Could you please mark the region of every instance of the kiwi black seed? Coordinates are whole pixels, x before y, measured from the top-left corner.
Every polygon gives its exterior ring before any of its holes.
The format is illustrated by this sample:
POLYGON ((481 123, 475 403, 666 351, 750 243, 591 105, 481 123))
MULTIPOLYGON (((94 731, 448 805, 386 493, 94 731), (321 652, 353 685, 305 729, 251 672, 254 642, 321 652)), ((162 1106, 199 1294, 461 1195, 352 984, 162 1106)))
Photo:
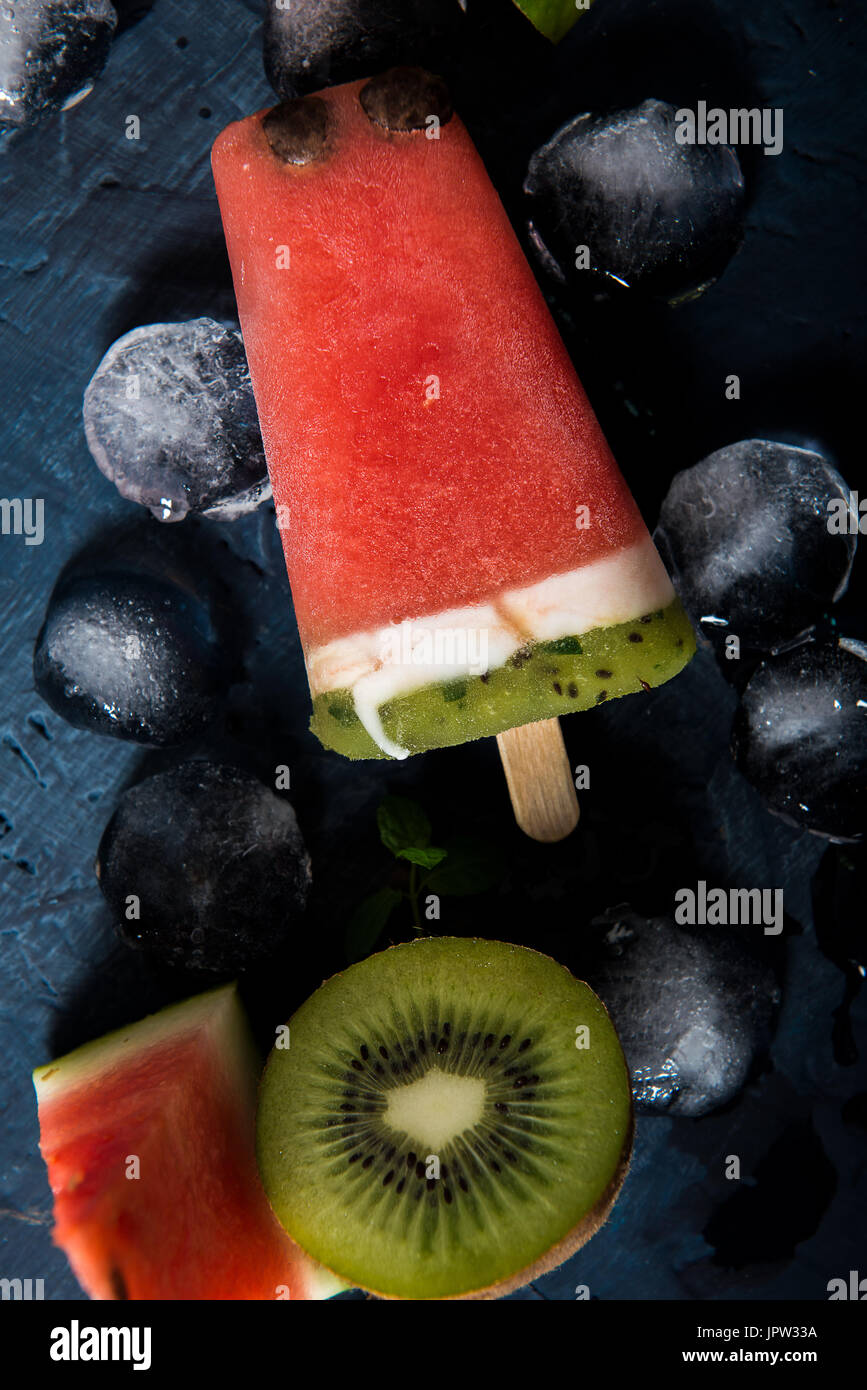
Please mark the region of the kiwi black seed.
POLYGON ((362 962, 324 984, 290 1020, 291 1048, 274 1048, 263 1079, 257 1130, 259 1169, 276 1214, 303 1249, 347 1280, 388 1298, 493 1297, 554 1266, 585 1241, 605 1218, 625 1174, 631 1140, 631 1096, 625 1063, 612 1025, 596 995, 555 962, 523 947, 470 939, 438 938, 398 946, 362 962), (580 1048, 575 1033, 589 1028, 589 1048, 580 1048))

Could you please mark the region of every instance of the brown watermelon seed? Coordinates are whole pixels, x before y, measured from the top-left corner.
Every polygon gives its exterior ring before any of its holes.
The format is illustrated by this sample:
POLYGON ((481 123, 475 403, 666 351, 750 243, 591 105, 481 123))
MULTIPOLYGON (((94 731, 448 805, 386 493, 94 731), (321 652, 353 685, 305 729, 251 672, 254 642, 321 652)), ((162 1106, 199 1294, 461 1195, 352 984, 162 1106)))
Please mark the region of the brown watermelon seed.
POLYGON ((330 116, 327 102, 318 97, 304 97, 281 102, 269 110, 263 118, 263 130, 273 153, 284 163, 300 166, 309 164, 328 153, 330 116))
POLYGON ((427 129, 430 117, 436 117, 441 127, 451 119, 453 111, 448 89, 443 79, 420 68, 404 66, 393 68, 371 79, 359 91, 359 100, 363 110, 371 122, 390 132, 408 132, 427 129))

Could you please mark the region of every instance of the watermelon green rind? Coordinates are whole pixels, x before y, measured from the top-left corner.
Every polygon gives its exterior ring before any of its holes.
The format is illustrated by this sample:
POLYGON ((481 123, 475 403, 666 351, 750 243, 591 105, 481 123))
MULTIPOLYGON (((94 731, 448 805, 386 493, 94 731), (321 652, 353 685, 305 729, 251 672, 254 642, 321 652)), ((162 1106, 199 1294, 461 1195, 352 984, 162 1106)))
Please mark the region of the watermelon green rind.
POLYGON ((513 0, 518 8, 527 16, 537 29, 553 42, 557 43, 569 32, 575 23, 589 8, 592 0, 584 0, 580 6, 575 4, 575 0, 513 0))
MULTIPOLYGON (((530 643, 505 664, 480 676, 429 684, 382 704, 378 713, 388 739, 413 753, 458 744, 473 738, 489 737, 512 727, 592 707, 613 698, 659 686, 677 674, 695 654, 695 635, 678 599, 666 607, 630 622, 548 642, 530 643)), ((353 759, 388 758, 356 715, 351 689, 324 692, 315 698, 310 728, 325 746, 353 759)))
POLYGON ((257 1175, 254 1147, 255 1106, 261 1061, 233 984, 190 999, 88 1044, 32 1073, 39 1107, 40 1143, 55 1201, 54 1241, 64 1250, 81 1285, 92 1299, 214 1299, 328 1298, 347 1285, 304 1255, 285 1235, 270 1210, 257 1175), (126 1176, 129 1154, 140 1157, 141 1180, 126 1176))
POLYGON ((168 1007, 135 1023, 119 1029, 83 1045, 61 1058, 33 1070, 33 1080, 40 1106, 73 1087, 85 1085, 105 1075, 107 1071, 124 1065, 127 1057, 199 1029, 210 1022, 227 1019, 233 1028, 239 1072, 250 1065, 256 1055, 236 993, 236 986, 232 983, 168 1007))

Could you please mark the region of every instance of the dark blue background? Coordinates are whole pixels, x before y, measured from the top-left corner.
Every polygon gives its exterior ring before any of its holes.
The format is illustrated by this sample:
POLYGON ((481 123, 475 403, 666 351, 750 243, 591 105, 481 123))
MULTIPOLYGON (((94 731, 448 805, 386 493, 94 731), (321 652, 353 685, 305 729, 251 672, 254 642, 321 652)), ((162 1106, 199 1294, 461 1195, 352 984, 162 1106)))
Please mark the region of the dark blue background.
MULTIPOLYGON (((226 718, 202 746, 247 763, 270 780, 278 762, 291 766, 293 799, 313 856, 316 889, 306 925, 276 967, 244 988, 262 1042, 316 982, 343 963, 342 929, 355 904, 389 872, 375 833, 374 808, 385 789, 412 791, 429 808, 436 831, 484 833, 504 847, 509 868, 497 893, 447 902, 441 929, 534 942, 580 970, 582 930, 592 914, 628 898, 643 912, 671 911, 671 887, 696 881, 785 888, 786 942, 768 946, 785 986, 774 1047, 737 1103, 701 1121, 641 1118, 632 1174, 606 1228, 565 1267, 516 1297, 569 1299, 579 1283, 601 1298, 826 1298, 826 1283, 864 1262, 864 1006, 856 1003, 849 1043, 835 1058, 830 1031, 844 975, 817 947, 811 925, 811 879, 826 846, 773 820, 732 767, 726 744, 735 695, 706 652, 671 686, 564 722, 571 759, 592 766, 581 829, 561 847, 533 846, 513 827, 493 743, 428 755, 403 766, 343 764, 307 734, 307 691, 270 510, 234 527, 196 527, 236 609, 246 664, 226 718), (723 1168, 727 1154, 740 1154, 744 1178, 734 1195, 723 1168)), ((234 305, 209 167, 209 145, 221 126, 271 101, 261 66, 260 5, 251 0, 158 0, 152 8, 128 3, 105 73, 81 106, 9 141, 0 154, 0 343, 4 416, 0 492, 46 499, 46 540, 40 548, 0 537, 0 973, 0 1051, 4 1059, 0 1172, 0 1276, 44 1278, 49 1299, 81 1297, 63 1256, 50 1243, 50 1198, 38 1150, 31 1067, 199 986, 188 977, 168 976, 116 945, 91 867, 99 838, 124 785, 174 759, 69 729, 32 690, 31 651, 57 571, 86 542, 135 514, 94 467, 81 428, 81 392, 109 343, 136 324, 204 313, 231 319, 234 305), (126 116, 140 116, 141 140, 125 139, 126 116)), ((783 106, 786 148, 780 157, 745 156, 750 198, 746 245, 717 285, 699 302, 676 309, 625 303, 558 305, 582 377, 650 525, 672 474, 726 442, 756 434, 815 440, 832 450, 851 485, 867 490, 860 433, 864 357, 862 109, 865 25, 853 2, 601 0, 556 51, 537 38, 506 0, 471 0, 466 42, 441 63, 511 214, 520 220, 520 186, 528 154, 566 118, 585 108, 632 104, 650 95, 683 103, 783 106), (725 376, 741 376, 742 400, 724 400, 725 376)), ((862 555, 840 625, 862 632, 865 560, 862 555)))

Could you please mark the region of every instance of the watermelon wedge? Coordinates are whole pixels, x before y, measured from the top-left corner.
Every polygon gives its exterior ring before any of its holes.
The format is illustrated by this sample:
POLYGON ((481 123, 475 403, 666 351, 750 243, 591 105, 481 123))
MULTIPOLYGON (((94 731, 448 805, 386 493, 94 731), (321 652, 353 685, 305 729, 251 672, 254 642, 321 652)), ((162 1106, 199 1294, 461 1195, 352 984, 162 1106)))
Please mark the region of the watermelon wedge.
POLYGON ((92 1299, 242 1300, 327 1298, 347 1286, 306 1256, 284 1233, 272 1213, 259 1181, 254 1148, 256 1093, 261 1066, 234 984, 201 995, 97 1040, 34 1072, 40 1123, 40 1145, 54 1198, 54 1240, 65 1252, 80 1283, 92 1299))

